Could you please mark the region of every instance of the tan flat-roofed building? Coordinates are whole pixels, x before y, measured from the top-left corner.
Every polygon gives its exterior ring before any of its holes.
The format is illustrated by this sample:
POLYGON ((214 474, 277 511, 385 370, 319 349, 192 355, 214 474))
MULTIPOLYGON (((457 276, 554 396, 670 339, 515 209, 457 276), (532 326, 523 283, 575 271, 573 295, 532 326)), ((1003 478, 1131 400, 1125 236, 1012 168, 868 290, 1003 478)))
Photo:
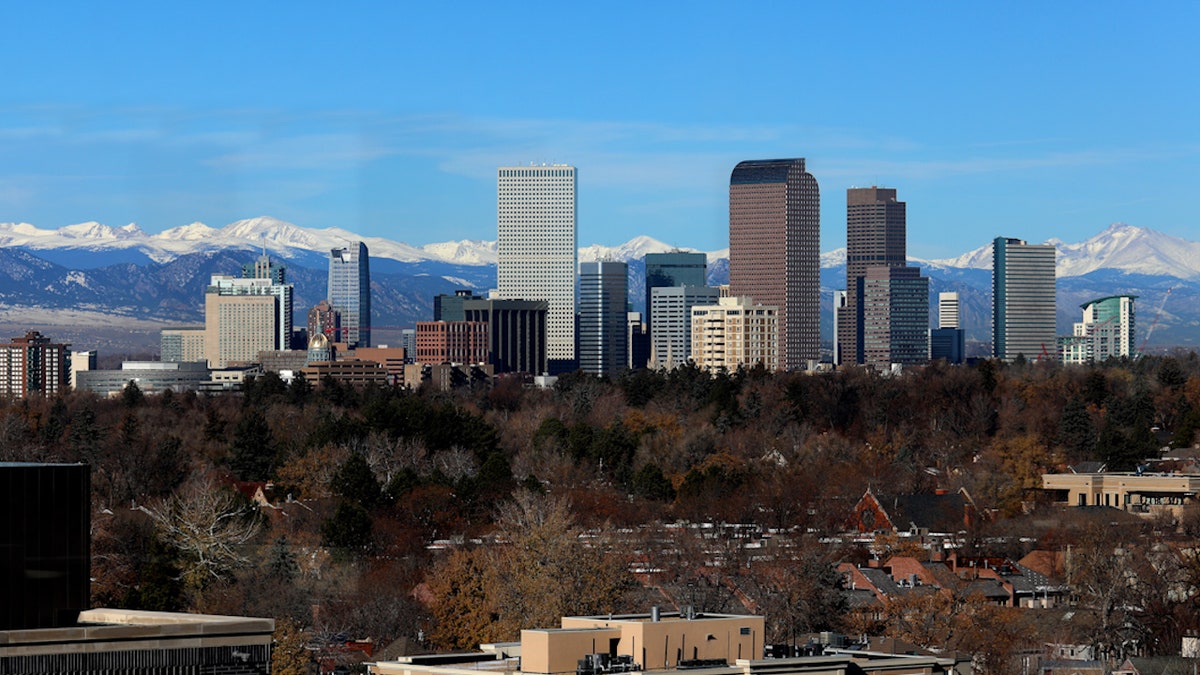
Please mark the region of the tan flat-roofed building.
MULTIPOLYGON (((583 662, 594 654, 621 665, 603 672, 651 671, 686 667, 698 667, 731 669, 739 659, 760 658, 763 650, 764 617, 751 615, 696 614, 691 618, 672 613, 655 612, 651 614, 563 617, 560 628, 522 630, 520 645, 507 645, 491 664, 478 663, 470 667, 475 670, 517 671, 544 675, 579 672, 583 662), (503 655, 520 657, 519 670, 500 659, 503 655)), ((461 664, 455 669, 444 663, 422 662, 422 657, 413 657, 402 662, 383 662, 370 664, 370 672, 388 675, 454 675, 466 671, 461 664)))
POLYGON ((1200 474, 1074 473, 1043 475, 1043 488, 1058 493, 1058 502, 1073 506, 1108 506, 1139 514, 1154 514, 1167 511, 1177 514, 1185 505, 1193 502, 1200 491, 1200 474))
POLYGON ((896 654, 862 650, 833 650, 821 656, 763 659, 764 617, 750 615, 696 614, 692 617, 657 612, 637 615, 563 617, 560 629, 522 630, 520 642, 483 645, 478 653, 407 656, 396 661, 368 663, 368 672, 378 675, 477 675, 484 673, 559 675, 610 675, 641 672, 691 671, 704 675, 847 675, 854 672, 866 675, 965 675, 971 670, 969 657, 896 654))

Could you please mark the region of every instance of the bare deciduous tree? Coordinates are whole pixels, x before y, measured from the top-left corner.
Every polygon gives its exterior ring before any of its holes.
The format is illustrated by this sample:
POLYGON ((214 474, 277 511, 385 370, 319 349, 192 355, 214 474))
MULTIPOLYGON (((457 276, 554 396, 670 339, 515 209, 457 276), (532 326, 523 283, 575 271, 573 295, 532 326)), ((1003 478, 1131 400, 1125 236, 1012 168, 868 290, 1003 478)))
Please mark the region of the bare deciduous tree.
POLYGON ((140 507, 153 518, 164 540, 172 544, 184 555, 183 581, 193 589, 203 588, 208 582, 227 578, 234 569, 250 564, 242 548, 257 535, 260 525, 256 507, 247 503, 231 490, 218 486, 210 478, 202 478, 186 485, 154 508, 140 507))

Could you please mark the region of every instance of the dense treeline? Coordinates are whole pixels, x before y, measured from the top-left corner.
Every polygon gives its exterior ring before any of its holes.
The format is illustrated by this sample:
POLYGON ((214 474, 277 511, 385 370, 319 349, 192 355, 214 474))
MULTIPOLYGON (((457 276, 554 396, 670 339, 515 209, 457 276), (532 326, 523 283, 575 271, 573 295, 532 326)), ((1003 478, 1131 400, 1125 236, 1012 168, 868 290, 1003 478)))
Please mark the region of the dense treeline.
MULTIPOLYGON (((888 378, 862 369, 818 374, 774 374, 754 369, 712 376, 687 366, 668 372, 634 371, 610 380, 572 373, 550 390, 528 389, 515 380, 449 393, 286 384, 272 373, 257 379, 240 396, 144 395, 132 386, 114 400, 79 394, 6 402, 0 408, 0 460, 87 462, 93 466, 94 604, 249 613, 292 618, 320 633, 370 635, 380 641, 423 635, 444 646, 464 646, 478 635, 446 625, 446 597, 493 607, 517 607, 518 598, 482 597, 486 589, 454 586, 453 568, 522 581, 532 598, 563 580, 511 574, 532 564, 520 555, 521 546, 549 546, 548 532, 569 533, 561 569, 579 569, 580 532, 613 532, 678 521, 739 523, 818 536, 838 532, 864 490, 895 494, 966 488, 981 507, 1003 519, 1028 509, 1042 473, 1094 458, 1127 470, 1164 443, 1191 446, 1200 427, 1200 359, 1192 353, 1076 368, 1029 362, 953 367, 938 363, 888 378), (272 481, 277 509, 254 508, 243 493, 225 490, 234 481, 272 481), (496 534, 508 553, 474 553, 469 541, 496 534), (445 540, 462 543, 454 557, 431 552, 430 545, 445 540)), ((585 573, 598 592, 551 611, 631 610, 629 580, 602 565, 585 573)), ((508 629, 546 610, 531 606, 519 615, 494 610, 458 619, 508 629)), ((627 540, 588 543, 625 567, 633 555, 627 540)), ((819 587, 804 587, 774 612, 782 616, 822 595, 819 587)), ((701 560, 678 561, 678 579, 701 585, 695 569, 701 560)), ((825 569, 834 561, 815 553, 790 564, 825 569)), ((763 583, 785 584, 790 569, 764 571, 763 583)), ((687 543, 655 548, 683 557, 687 543)), ((777 588, 772 601, 792 596, 777 588)))

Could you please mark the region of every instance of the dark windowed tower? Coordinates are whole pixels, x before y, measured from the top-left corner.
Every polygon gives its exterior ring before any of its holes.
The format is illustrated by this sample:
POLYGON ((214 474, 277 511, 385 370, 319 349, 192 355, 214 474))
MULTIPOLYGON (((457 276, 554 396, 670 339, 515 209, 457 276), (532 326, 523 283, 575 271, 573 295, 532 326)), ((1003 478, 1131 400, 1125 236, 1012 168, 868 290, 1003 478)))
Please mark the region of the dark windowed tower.
POLYGON ((839 313, 837 329, 837 343, 841 354, 835 354, 834 362, 840 364, 860 364, 865 362, 864 313, 865 292, 864 281, 869 267, 904 267, 906 263, 906 203, 897 200, 896 189, 871 187, 867 188, 851 188, 847 190, 847 232, 846 279, 847 308, 839 313))
POLYGON ((757 304, 779 307, 778 338, 780 368, 784 370, 800 369, 819 358, 819 225, 819 187, 814 177, 805 170, 804 158, 792 159, 744 161, 735 166, 730 178, 730 287, 732 296, 749 297, 757 304))

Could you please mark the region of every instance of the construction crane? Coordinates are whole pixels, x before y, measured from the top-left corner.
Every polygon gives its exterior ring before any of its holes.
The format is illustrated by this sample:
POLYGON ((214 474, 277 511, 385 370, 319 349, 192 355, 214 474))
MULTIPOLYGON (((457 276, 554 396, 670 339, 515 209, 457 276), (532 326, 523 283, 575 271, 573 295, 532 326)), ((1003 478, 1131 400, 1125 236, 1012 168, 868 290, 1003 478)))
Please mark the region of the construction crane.
POLYGON ((1178 286, 1168 288, 1159 306, 1137 354, 1138 358, 1144 354, 1151 337, 1159 321, 1165 306, 1167 300, 1170 296, 1171 292, 1178 286))

